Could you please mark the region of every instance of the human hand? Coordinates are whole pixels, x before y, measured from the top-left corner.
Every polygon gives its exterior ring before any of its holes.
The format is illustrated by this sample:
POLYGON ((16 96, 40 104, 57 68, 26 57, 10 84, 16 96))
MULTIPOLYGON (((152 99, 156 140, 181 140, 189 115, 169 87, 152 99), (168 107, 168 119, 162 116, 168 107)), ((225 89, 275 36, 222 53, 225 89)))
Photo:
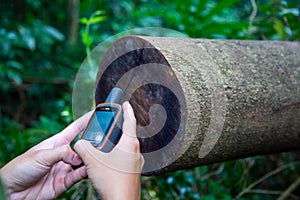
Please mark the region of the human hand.
POLYGON ((91 113, 88 113, 74 122, 65 129, 52 137, 47 139, 30 149, 28 151, 14 159, 3 167, 0 171, 2 180, 5 186, 9 199, 53 199, 64 192, 74 184, 86 176, 86 170, 84 166, 73 171, 71 165, 77 166, 83 162, 71 148, 70 143, 86 126, 91 113))
POLYGON ((103 153, 92 146, 89 141, 80 140, 75 144, 74 148, 85 164, 88 176, 97 192, 100 194, 103 199, 140 199, 141 188, 140 183, 140 177, 141 171, 144 161, 142 156, 140 153, 140 149, 139 142, 136 136, 136 120, 132 108, 127 101, 123 105, 124 116, 123 129, 123 133, 118 144, 114 148, 110 153, 103 153))

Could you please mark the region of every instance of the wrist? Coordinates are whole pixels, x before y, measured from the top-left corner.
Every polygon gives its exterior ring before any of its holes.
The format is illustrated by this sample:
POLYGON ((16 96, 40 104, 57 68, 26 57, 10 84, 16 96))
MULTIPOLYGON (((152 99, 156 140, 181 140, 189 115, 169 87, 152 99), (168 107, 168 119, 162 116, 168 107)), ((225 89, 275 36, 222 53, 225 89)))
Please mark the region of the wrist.
POLYGON ((2 171, 4 170, 0 169, 0 198, 3 199, 7 199, 7 195, 8 196, 6 187, 2 177, 3 173, 2 171))
POLYGON ((125 199, 136 200, 140 200, 141 198, 141 192, 140 190, 138 191, 132 191, 134 192, 126 191, 115 191, 111 194, 109 194, 101 196, 103 199, 104 200, 121 200, 125 199))
POLYGON ((4 189, 6 192, 6 186, 7 188, 6 184, 7 186, 6 179, 5 181, 6 177, 5 166, 1 168, 0 171, 0 183, 1 185, 4 189))
POLYGON ((125 199, 136 200, 140 200, 141 198, 141 188, 140 179, 139 176, 136 180, 132 180, 129 182, 125 182, 119 181, 118 188, 114 188, 113 190, 106 190, 106 191, 102 193, 101 197, 105 200, 121 200, 125 199))
POLYGON ((10 172, 14 170, 12 169, 11 168, 10 162, 0 169, 0 178, 1 186, 5 193, 6 199, 15 199, 11 197, 14 192, 14 188, 12 188, 16 185, 11 181, 14 179, 12 173, 10 172))

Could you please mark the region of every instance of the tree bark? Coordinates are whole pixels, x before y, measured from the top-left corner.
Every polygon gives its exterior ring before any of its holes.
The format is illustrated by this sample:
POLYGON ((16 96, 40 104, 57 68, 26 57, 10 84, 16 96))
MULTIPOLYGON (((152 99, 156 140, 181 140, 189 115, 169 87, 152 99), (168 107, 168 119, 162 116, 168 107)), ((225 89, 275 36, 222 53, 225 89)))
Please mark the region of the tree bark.
POLYGON ((71 44, 76 44, 78 39, 78 29, 79 9, 80 1, 78 0, 68 0, 68 8, 69 26, 68 39, 71 44))
POLYGON ((296 42, 217 40, 177 38, 140 37, 130 36, 121 39, 114 43, 106 53, 99 68, 95 93, 96 103, 102 102, 113 87, 121 87, 124 91, 124 100, 129 100, 134 109, 138 125, 137 133, 141 144, 141 150, 146 161, 143 170, 143 174, 150 175, 251 156, 300 149, 300 43, 296 42))

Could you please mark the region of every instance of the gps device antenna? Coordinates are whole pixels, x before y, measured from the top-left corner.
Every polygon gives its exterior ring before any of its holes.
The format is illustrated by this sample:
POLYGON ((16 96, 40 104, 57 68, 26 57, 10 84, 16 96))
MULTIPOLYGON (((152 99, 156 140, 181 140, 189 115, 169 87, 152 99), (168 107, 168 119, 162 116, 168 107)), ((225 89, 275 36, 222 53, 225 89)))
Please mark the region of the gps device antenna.
POLYGON ((123 94, 123 90, 119 88, 113 88, 109 94, 105 101, 105 103, 110 103, 121 104, 121 102, 123 94))

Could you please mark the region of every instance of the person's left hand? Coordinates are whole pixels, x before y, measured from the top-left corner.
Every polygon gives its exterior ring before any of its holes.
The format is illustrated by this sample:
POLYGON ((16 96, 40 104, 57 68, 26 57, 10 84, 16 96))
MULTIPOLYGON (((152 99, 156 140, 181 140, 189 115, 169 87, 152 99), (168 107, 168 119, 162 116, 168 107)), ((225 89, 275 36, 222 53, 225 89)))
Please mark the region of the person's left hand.
POLYGON ((5 186, 9 199, 53 199, 64 192, 74 184, 86 176, 86 170, 84 166, 77 169, 73 170, 71 166, 78 166, 83 162, 76 153, 71 149, 70 144, 73 139, 84 129, 88 122, 91 113, 88 113, 74 122, 65 129, 52 137, 47 139, 30 149, 28 151, 14 159, 3 167, 0 171, 2 180, 5 186))

